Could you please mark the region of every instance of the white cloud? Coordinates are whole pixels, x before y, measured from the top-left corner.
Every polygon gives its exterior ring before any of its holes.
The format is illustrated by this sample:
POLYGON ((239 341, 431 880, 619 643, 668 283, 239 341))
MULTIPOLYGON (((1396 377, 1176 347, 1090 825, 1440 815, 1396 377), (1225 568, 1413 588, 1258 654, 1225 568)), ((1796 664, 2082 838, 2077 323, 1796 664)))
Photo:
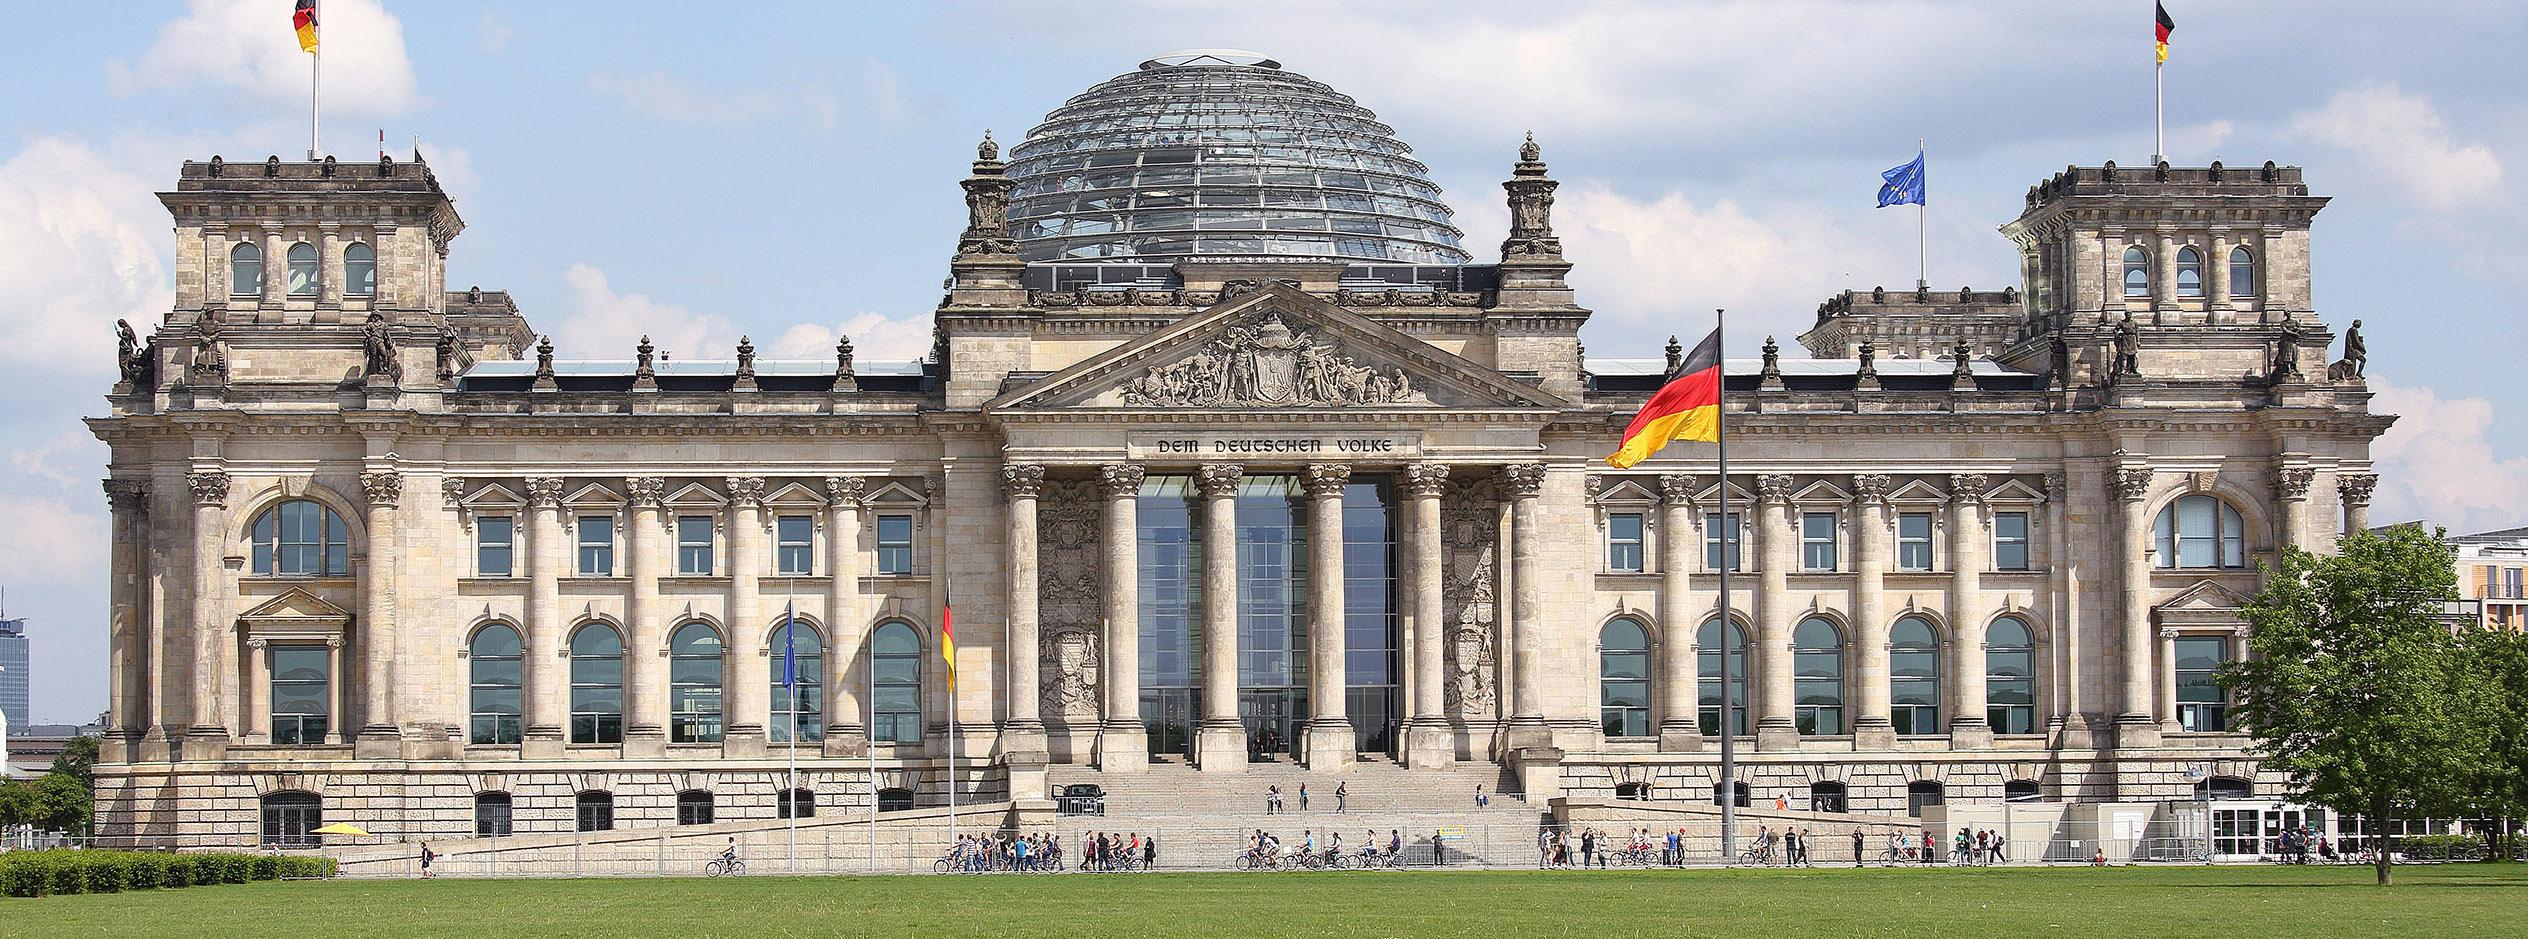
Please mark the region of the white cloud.
MULTIPOLYGON (((192 0, 186 15, 167 24, 136 63, 110 62, 107 67, 112 89, 123 94, 157 91, 197 94, 207 83, 250 105, 303 104, 309 99, 311 70, 310 56, 300 49, 290 24, 290 5, 276 0, 192 0)), ((406 51, 401 22, 374 0, 332 0, 323 6, 324 102, 326 114, 367 117, 401 113, 420 105, 415 76, 406 51)))
POLYGON ((476 23, 476 45, 478 50, 488 55, 502 55, 519 34, 517 30, 508 17, 496 11, 485 11, 476 23))
POLYGON ((152 195, 157 175, 173 171, 171 160, 140 160, 142 150, 155 157, 159 147, 122 147, 103 154, 76 138, 48 137, 33 140, 0 167, 0 370, 101 378, 112 368, 113 321, 126 317, 145 336, 173 301, 164 254, 170 247, 168 216, 152 195))
POLYGON ((770 356, 785 359, 822 359, 832 356, 839 335, 849 335, 853 339, 856 362, 906 362, 919 360, 931 350, 933 336, 931 320, 927 317, 892 319, 874 312, 862 312, 832 327, 814 323, 795 324, 768 346, 770 356))
POLYGON ((2291 130, 2305 139, 2351 152, 2368 169, 2386 176, 2427 209, 2446 210, 2468 207, 2498 190, 2503 166, 2492 149, 2479 144, 2461 144, 2454 139, 2437 108, 2423 95, 2406 93, 2395 84, 2355 86, 2339 92, 2323 108, 2295 116, 2291 130))
POLYGON ((695 313, 681 306, 659 302, 642 293, 615 293, 604 270, 579 262, 564 271, 563 280, 568 296, 568 308, 553 335, 567 358, 606 359, 631 359, 641 337, 648 336, 659 349, 685 359, 732 358, 740 331, 727 317, 695 313))
POLYGON ((2445 399, 2428 386, 2400 386, 2374 374, 2367 379, 2374 391, 2373 410, 2399 415, 2397 423, 2373 445, 2372 454, 2381 479, 2374 496, 2373 524, 2419 518, 2459 533, 2514 526, 2528 519, 2528 509, 2518 501, 2528 490, 2528 457, 2498 457, 2489 439, 2496 411, 2494 403, 2481 397, 2445 399))
POLYGON ((12 552, 8 569, 11 580, 20 585, 92 584, 102 590, 101 568, 107 558, 110 523, 102 494, 79 504, 93 508, 75 508, 65 499, 21 496, 0 493, 0 517, 9 518, 12 539, 23 545, 41 545, 44 549, 12 552))

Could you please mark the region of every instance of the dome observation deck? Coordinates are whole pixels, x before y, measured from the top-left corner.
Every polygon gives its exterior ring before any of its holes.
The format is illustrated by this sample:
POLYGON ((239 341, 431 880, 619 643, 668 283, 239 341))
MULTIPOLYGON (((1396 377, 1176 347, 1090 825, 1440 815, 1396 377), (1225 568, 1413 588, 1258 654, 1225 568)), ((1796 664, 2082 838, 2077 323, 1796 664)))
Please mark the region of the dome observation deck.
POLYGON ((1027 262, 1171 261, 1192 257, 1337 260, 1372 264, 1461 265, 1469 260, 1448 207, 1406 145, 1355 100, 1257 53, 1232 50, 1191 50, 1156 57, 1065 102, 1012 149, 1009 175, 1018 182, 1010 212, 1011 232, 1027 262))

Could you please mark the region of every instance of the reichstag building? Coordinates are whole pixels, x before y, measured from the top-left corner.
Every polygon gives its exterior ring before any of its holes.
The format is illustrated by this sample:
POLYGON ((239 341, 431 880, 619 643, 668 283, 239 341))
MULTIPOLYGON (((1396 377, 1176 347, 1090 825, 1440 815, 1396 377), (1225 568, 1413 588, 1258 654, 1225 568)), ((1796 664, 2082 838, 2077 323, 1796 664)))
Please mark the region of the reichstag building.
POLYGON ((1903 814, 1927 801, 2191 799, 2202 766, 2238 791, 2268 790, 2209 675, 2244 647, 2234 610, 2285 545, 2323 551, 2365 522, 2377 435, 2357 346, 2311 308, 2310 223, 2322 205, 2294 166, 2072 166, 2037 176, 2016 219, 1994 219, 2022 260, 2019 283, 1997 289, 1879 289, 1824 297, 1800 358, 1778 352, 1726 364, 1733 475, 1717 477, 1709 445, 1680 444, 1626 472, 1602 460, 1675 359, 1583 357, 1584 307, 1552 215, 1556 182, 1536 141, 1504 140, 1509 238, 1473 247, 1409 147, 1354 99, 1260 55, 1213 50, 1162 56, 1067 100, 1006 153, 986 138, 962 183, 969 214, 925 362, 859 364, 847 339, 829 360, 667 359, 652 349, 555 349, 505 292, 447 287, 459 211, 421 161, 187 161, 162 199, 177 237, 176 303, 161 322, 125 332, 120 379, 91 428, 110 447, 112 700, 99 820, 104 831, 204 845, 294 839, 319 818, 366 820, 430 838, 579 828, 828 812, 1042 798, 1049 773, 1127 791, 1140 779, 1283 766, 1489 767, 1534 805, 1557 796, 1710 801, 1721 733, 1742 739, 1739 785, 1818 810, 1903 814), (955 691, 940 653, 942 609, 954 601, 955 691), (1719 621, 1718 570, 1734 568, 1733 619, 1719 621), (1718 680, 1724 630, 1738 651, 1727 688, 1718 680))

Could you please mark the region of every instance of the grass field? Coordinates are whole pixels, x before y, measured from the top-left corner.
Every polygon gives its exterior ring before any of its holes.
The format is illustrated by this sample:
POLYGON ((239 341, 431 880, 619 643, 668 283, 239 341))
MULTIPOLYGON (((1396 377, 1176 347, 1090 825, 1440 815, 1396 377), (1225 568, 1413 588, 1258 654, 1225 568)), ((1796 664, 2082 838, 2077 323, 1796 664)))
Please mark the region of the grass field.
POLYGON ((2528 920, 2528 866, 2466 864, 2399 869, 2395 887, 2377 888, 2367 867, 2229 867, 2054 869, 1216 874, 691 879, 354 881, 262 884, 0 901, 0 936, 74 936, 823 936, 1445 936, 1702 937, 1815 936, 2036 937, 2059 936, 2516 936, 2528 920))

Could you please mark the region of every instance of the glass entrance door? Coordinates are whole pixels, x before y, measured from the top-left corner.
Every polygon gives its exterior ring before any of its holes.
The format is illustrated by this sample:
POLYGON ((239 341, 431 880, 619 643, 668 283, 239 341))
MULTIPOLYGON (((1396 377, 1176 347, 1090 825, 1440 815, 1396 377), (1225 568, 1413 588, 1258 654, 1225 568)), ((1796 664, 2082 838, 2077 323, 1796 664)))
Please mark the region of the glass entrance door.
POLYGON ((1180 688, 1157 688, 1143 691, 1142 716, 1147 732, 1149 752, 1153 755, 1191 755, 1193 751, 1195 726, 1199 720, 1196 689, 1180 688))
POLYGON ((1240 692, 1240 715, 1246 731, 1250 761, 1273 760, 1292 753, 1297 741, 1299 727, 1305 716, 1303 691, 1293 688, 1245 689, 1240 692))

